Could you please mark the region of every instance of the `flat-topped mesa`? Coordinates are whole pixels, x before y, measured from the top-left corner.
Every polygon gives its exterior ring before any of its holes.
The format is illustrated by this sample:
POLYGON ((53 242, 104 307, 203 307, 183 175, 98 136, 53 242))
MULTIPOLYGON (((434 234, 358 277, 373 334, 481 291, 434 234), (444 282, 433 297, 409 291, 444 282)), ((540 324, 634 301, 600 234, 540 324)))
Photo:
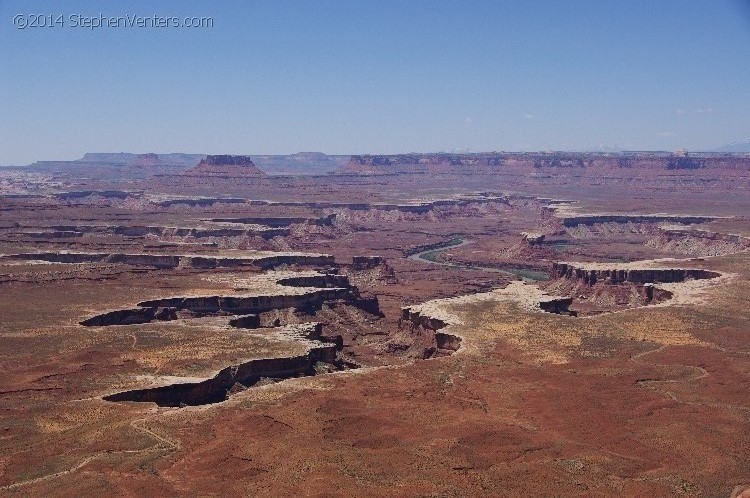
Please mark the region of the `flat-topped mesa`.
POLYGON ((391 165, 391 162, 389 158, 384 156, 376 156, 366 155, 362 156, 357 155, 351 156, 347 164, 340 171, 340 173, 345 174, 371 175, 380 174, 387 174, 389 172, 387 167, 391 165))
POLYGON ((359 155, 351 156, 348 163, 339 173, 346 174, 384 174, 407 173, 437 173, 462 172, 466 167, 489 166, 500 166, 503 162, 503 158, 497 153, 458 154, 440 153, 425 154, 372 155, 359 155))
POLYGON ((687 268, 663 268, 633 267, 626 264, 620 266, 608 264, 557 262, 553 264, 552 275, 554 279, 565 278, 571 280, 578 280, 591 286, 598 282, 646 284, 653 283, 669 283, 682 282, 686 280, 708 279, 719 277, 719 273, 703 269, 687 268))
POLYGON ((351 156, 347 165, 338 172, 344 174, 392 174, 415 173, 423 174, 434 173, 462 174, 475 173, 493 173, 500 169, 511 169, 520 168, 528 171, 551 170, 612 170, 635 169, 652 171, 659 170, 686 170, 713 169, 750 171, 750 157, 721 154, 695 153, 696 154, 653 152, 627 152, 612 154, 581 152, 487 152, 485 153, 440 153, 351 156))
POLYGON ((684 225, 705 223, 715 220, 717 217, 707 216, 657 214, 611 214, 604 213, 600 214, 574 214, 561 216, 562 222, 565 227, 574 227, 580 225, 593 225, 601 223, 617 223, 621 224, 632 223, 665 223, 663 222, 686 224, 684 225))
POLYGON ((199 165, 222 166, 230 165, 247 166, 255 166, 252 160, 249 156, 237 155, 209 155, 200 161, 199 165))
POLYGON ((144 154, 138 154, 135 159, 133 163, 134 165, 146 167, 151 167, 160 165, 165 164, 156 153, 146 153, 144 154))
POLYGON ((259 169, 253 162, 249 156, 235 155, 208 155, 198 165, 186 171, 185 175, 202 176, 241 177, 259 177, 266 176, 266 173, 259 169))

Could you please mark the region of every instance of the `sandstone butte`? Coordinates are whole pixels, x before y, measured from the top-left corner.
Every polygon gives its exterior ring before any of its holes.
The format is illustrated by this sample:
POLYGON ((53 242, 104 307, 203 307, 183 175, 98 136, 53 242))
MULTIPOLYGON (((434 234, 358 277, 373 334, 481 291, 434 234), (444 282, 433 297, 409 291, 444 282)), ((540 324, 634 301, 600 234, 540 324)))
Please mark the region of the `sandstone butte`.
POLYGON ((185 171, 185 175, 206 176, 235 177, 262 177, 267 175, 259 169, 248 156, 234 155, 210 155, 205 158, 196 166, 185 171))

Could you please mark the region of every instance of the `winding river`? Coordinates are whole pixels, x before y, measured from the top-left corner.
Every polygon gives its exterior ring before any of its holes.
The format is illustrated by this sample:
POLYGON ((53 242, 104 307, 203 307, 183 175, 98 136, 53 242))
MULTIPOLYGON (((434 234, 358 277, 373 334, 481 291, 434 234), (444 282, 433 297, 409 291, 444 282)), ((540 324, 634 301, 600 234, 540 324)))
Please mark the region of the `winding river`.
POLYGON ((473 241, 457 237, 455 237, 445 245, 441 247, 435 247, 428 249, 409 255, 407 259, 417 260, 442 266, 477 270, 516 276, 520 277, 525 281, 529 282, 540 281, 545 281, 549 279, 549 274, 532 268, 524 269, 502 269, 465 263, 455 263, 444 261, 439 259, 439 254, 448 250, 453 249, 473 243, 473 241))

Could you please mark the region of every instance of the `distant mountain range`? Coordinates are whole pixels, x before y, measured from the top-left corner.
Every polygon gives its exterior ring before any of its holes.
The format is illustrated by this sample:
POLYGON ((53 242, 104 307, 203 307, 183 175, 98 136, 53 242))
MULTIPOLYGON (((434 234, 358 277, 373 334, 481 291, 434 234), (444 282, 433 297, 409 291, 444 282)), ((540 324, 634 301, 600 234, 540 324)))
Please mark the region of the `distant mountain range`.
POLYGON ((736 153, 750 153, 750 140, 743 140, 739 141, 736 141, 718 148, 710 150, 710 152, 736 153))

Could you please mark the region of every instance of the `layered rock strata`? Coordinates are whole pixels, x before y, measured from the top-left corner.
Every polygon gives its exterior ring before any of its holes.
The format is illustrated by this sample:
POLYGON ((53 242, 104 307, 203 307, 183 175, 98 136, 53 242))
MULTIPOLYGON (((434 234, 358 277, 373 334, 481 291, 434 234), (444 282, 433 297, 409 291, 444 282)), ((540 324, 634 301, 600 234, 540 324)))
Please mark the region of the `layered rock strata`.
POLYGON ((324 304, 339 301, 356 307, 373 315, 381 315, 378 301, 375 296, 362 296, 357 288, 349 283, 348 277, 341 275, 312 273, 308 274, 285 276, 283 273, 277 277, 265 275, 256 279, 256 285, 261 288, 254 293, 223 295, 209 295, 170 297, 139 302, 136 308, 107 311, 81 321, 81 325, 90 326, 128 325, 161 321, 175 320, 181 317, 217 315, 243 315, 256 314, 276 310, 293 308, 313 312, 321 309, 324 304))
POLYGON ((246 156, 230 155, 210 155, 202 159, 198 165, 185 171, 184 175, 197 176, 241 177, 261 177, 266 176, 266 173, 257 168, 250 157, 246 156))
POLYGON ((280 329, 276 332, 307 346, 307 353, 288 357, 253 359, 223 368, 214 377, 197 382, 176 383, 159 387, 131 390, 104 396, 104 400, 116 402, 130 401, 137 402, 151 402, 161 406, 175 407, 201 405, 224 401, 232 394, 246 389, 265 379, 276 381, 296 377, 314 375, 321 369, 318 364, 326 364, 325 371, 344 369, 337 357, 337 352, 341 347, 335 343, 321 342, 322 325, 317 323, 309 323, 298 325, 290 325, 280 329))
POLYGON ((708 279, 720 276, 721 274, 707 270, 694 268, 663 268, 623 264, 619 265, 607 264, 585 263, 555 262, 552 267, 552 278, 564 278, 572 280, 578 280, 591 286, 599 282, 606 282, 614 284, 625 283, 641 284, 682 282, 691 279, 708 279))
POLYGON ((727 154, 687 154, 628 152, 614 154, 567 152, 491 152, 458 154, 440 153, 383 155, 357 155, 351 156, 346 166, 339 171, 340 174, 358 175, 373 175, 415 173, 420 174, 458 174, 475 172, 490 173, 512 168, 521 168, 529 170, 563 170, 584 171, 588 169, 609 170, 638 169, 651 171, 656 170, 664 171, 716 169, 750 171, 750 157, 727 154))
POLYGON ((660 223, 665 222, 687 224, 696 224, 708 222, 715 220, 715 217, 703 216, 678 215, 642 214, 582 214, 580 215, 568 215, 560 216, 563 225, 567 227, 574 227, 580 225, 593 225, 601 223, 660 223))
POLYGON ((263 269, 270 269, 283 265, 330 266, 336 264, 333 256, 321 254, 297 253, 282 253, 264 252, 250 253, 246 256, 177 255, 151 254, 104 253, 74 252, 60 251, 60 252, 21 253, 2 256, 9 259, 37 261, 43 261, 55 263, 104 263, 154 267, 160 269, 165 269, 181 267, 192 268, 210 268, 252 266, 263 269))

